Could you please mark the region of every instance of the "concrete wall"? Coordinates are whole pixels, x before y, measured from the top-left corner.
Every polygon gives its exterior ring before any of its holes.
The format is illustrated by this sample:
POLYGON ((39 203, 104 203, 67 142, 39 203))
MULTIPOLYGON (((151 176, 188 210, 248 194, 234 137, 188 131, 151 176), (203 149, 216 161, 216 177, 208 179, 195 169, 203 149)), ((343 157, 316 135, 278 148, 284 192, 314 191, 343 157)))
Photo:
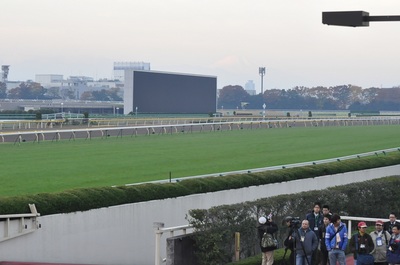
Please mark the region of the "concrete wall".
MULTIPOLYGON (((225 204, 233 204, 283 194, 290 194, 309 190, 320 189, 399 174, 400 170, 400 165, 388 167, 295 181, 216 192, 169 199, 123 205, 80 212, 39 217, 42 228, 33 233, 0 243, 0 260, 15 261, 46 262, 93 264, 132 264, 149 265, 154 264, 155 256, 155 235, 152 222, 164 222, 166 227, 188 224, 185 217, 189 209, 203 208, 203 209, 225 204)), ((162 257, 166 257, 166 235, 162 239, 161 251, 162 257)))

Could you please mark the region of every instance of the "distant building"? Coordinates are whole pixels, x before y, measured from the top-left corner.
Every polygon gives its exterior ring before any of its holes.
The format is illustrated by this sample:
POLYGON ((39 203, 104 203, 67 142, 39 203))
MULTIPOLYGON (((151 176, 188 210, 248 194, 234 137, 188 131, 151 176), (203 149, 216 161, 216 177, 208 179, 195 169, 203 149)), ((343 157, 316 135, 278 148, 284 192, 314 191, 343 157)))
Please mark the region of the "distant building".
POLYGON ((81 95, 85 92, 90 91, 98 91, 103 89, 108 90, 112 88, 121 88, 121 92, 118 96, 123 97, 123 82, 116 80, 112 80, 102 79, 95 81, 92 77, 82 76, 71 76, 66 79, 63 78, 63 75, 55 74, 36 74, 35 78, 35 82, 39 83, 42 86, 47 89, 52 88, 59 88, 59 96, 65 99, 69 98, 72 99, 80 99, 81 95))
POLYGON ((20 81, 9 81, 5 82, 6 84, 6 90, 8 91, 17 87, 21 85, 22 82, 20 81))
POLYGON ((63 82, 66 82, 63 79, 63 75, 59 74, 36 74, 35 77, 35 81, 36 83, 40 83, 44 88, 57 87, 58 87, 62 86, 63 82))
POLYGON ((248 80, 245 85, 245 89, 248 94, 251 95, 256 95, 255 85, 253 81, 254 80, 248 80))
POLYGON ((142 62, 114 62, 114 79, 124 82, 125 69, 126 70, 137 70, 150 71, 150 63, 142 62))
POLYGON ((124 114, 135 113, 162 113, 185 114, 207 114, 216 112, 217 88, 217 78, 213 76, 208 76, 178 73, 157 72, 153 71, 125 70, 124 101, 124 114))

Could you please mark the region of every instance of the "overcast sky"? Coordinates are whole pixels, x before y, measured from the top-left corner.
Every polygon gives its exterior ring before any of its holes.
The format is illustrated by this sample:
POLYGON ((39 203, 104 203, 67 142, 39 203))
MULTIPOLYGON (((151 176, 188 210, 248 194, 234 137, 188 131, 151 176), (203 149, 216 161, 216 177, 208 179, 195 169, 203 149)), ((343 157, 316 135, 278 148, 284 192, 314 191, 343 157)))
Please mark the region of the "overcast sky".
POLYGON ((0 64, 10 65, 9 80, 35 80, 35 74, 63 74, 65 78, 71 75, 90 76, 96 78, 113 78, 113 61, 136 61, 150 62, 152 70, 189 73, 218 76, 218 88, 228 85, 244 85, 249 79, 254 81, 260 93, 260 77, 257 70, 261 66, 267 67, 264 79, 264 89, 287 89, 297 86, 331 86, 349 84, 364 87, 391 87, 400 85, 400 22, 371 22, 369 27, 355 28, 322 25, 322 11, 364 10, 373 15, 400 15, 400 0, 247 0, 27 0, 2 0, 0 4, 0 64))

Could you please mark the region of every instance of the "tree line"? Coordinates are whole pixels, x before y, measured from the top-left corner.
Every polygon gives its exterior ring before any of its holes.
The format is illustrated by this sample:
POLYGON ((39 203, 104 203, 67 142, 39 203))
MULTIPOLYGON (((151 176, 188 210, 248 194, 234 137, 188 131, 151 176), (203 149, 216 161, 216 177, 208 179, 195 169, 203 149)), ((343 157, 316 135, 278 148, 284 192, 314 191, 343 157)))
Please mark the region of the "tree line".
POLYGON ((361 87, 352 85, 344 85, 329 87, 318 86, 310 88, 302 86, 298 86, 288 90, 280 89, 273 89, 265 90, 263 94, 249 95, 243 87, 236 85, 224 86, 219 92, 218 103, 218 109, 262 109, 265 103, 267 109, 302 109, 325 110, 339 110, 362 111, 400 111, 400 86, 389 88, 378 88, 374 87, 363 89, 361 87))
POLYGON ((76 99, 85 100, 108 101, 120 101, 124 100, 118 95, 120 89, 118 88, 104 89, 92 91, 86 91, 79 96, 79 99, 76 94, 74 89, 70 87, 65 88, 53 87, 47 89, 43 87, 40 83, 32 82, 23 82, 18 86, 9 90, 8 91, 5 82, 0 82, 0 99, 38 99, 42 100, 47 99, 76 99))
MULTIPOLYGON (((328 87, 319 86, 310 88, 302 86, 297 86, 291 89, 271 89, 265 90, 263 94, 249 95, 243 87, 238 85, 231 85, 223 87, 219 92, 217 109, 262 109, 264 103, 267 109, 288 109, 323 110, 377 111, 400 111, 400 86, 389 88, 378 88, 374 87, 363 89, 361 87, 352 85, 343 85, 328 87)), ((106 101, 120 101, 124 100, 119 96, 120 88, 103 89, 94 91, 86 91, 78 97, 74 89, 69 87, 65 88, 52 87, 47 89, 35 82, 24 82, 12 89, 7 90, 5 82, 0 82, 0 99, 72 99, 106 101)))

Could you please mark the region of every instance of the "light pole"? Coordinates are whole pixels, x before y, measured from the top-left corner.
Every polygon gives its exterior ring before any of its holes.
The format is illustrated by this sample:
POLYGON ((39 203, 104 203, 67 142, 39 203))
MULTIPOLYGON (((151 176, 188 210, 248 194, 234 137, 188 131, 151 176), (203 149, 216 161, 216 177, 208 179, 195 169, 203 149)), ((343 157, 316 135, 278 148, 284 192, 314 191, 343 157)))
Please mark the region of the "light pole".
POLYGON ((116 107, 117 115, 116 115, 118 118, 119 111, 119 107, 116 107))
POLYGON ((265 67, 259 67, 259 74, 261 77, 261 94, 263 94, 263 78, 265 74, 265 67))
POLYGON ((138 107, 135 107, 135 117, 137 117, 138 107))
POLYGON ((61 113, 63 117, 63 102, 61 102, 61 113))

